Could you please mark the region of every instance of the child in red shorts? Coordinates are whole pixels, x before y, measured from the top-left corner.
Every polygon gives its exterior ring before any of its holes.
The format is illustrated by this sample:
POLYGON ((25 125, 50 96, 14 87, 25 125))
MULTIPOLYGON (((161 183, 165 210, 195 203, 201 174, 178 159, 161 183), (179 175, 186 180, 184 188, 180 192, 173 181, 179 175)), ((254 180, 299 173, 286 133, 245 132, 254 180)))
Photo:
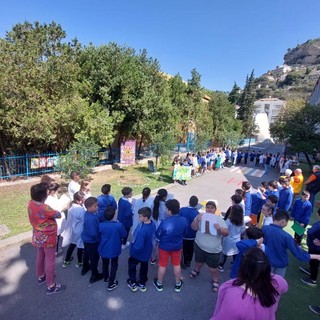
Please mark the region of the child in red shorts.
POLYGON ((170 257, 173 266, 176 283, 175 284, 175 291, 180 292, 183 284, 181 277, 181 268, 180 264, 184 233, 187 231, 188 225, 187 221, 185 218, 178 215, 180 209, 180 205, 178 201, 174 199, 166 201, 167 214, 168 218, 162 220, 156 232, 156 238, 159 243, 159 264, 157 276, 153 283, 158 291, 163 291, 163 286, 162 282, 165 274, 168 263, 170 257))

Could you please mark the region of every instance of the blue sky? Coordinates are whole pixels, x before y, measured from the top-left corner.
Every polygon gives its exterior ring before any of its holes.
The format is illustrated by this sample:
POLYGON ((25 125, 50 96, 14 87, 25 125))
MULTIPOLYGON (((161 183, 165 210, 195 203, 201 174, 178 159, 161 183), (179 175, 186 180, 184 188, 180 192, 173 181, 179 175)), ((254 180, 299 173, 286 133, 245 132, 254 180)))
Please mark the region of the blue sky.
POLYGON ((190 78, 190 72, 194 67, 202 76, 202 85, 208 89, 230 91, 235 80, 242 87, 246 77, 254 68, 256 77, 283 63, 283 57, 287 50, 310 39, 320 37, 320 25, 319 21, 320 0, 183 0, 116 0, 112 1, 104 0, 79 1, 69 0, 42 1, 30 0, 0 0, 0 38, 8 31, 17 23, 38 21, 42 23, 54 21, 60 24, 67 34, 67 40, 77 37, 82 44, 92 43, 98 45, 106 44, 112 41, 122 45, 127 45, 138 50, 147 49, 148 55, 159 60, 162 71, 173 75, 179 73, 186 80, 190 78))

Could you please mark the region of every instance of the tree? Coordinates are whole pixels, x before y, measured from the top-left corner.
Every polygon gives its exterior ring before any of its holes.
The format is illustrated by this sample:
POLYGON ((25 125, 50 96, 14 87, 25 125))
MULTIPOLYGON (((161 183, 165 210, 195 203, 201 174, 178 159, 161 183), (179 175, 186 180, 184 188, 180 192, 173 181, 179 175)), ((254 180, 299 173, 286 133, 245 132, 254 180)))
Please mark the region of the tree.
POLYGON ((231 104, 236 105, 238 104, 241 96, 241 88, 238 86, 236 82, 234 82, 234 85, 231 91, 228 96, 228 99, 231 104))
POLYGON ((243 134, 247 137, 251 138, 251 137, 256 131, 255 119, 254 114, 254 104, 256 96, 254 76, 254 69, 251 73, 250 77, 247 76, 245 86, 240 98, 239 103, 238 115, 238 119, 242 121, 243 134))
POLYGON ((78 80, 80 68, 76 60, 81 48, 77 40, 67 43, 62 42, 66 35, 61 26, 55 23, 45 24, 25 22, 14 26, 11 32, 7 32, 5 39, 0 39, 0 60, 5 62, 0 64, 0 134, 2 153, 65 151, 74 140, 80 135, 86 134, 89 138, 94 138, 96 143, 104 144, 113 140, 114 136, 113 123, 115 119, 110 117, 106 111, 95 105, 91 107, 87 100, 80 97, 78 80))
POLYGON ((229 98, 223 93, 217 93, 211 92, 211 99, 209 103, 209 110, 211 114, 213 131, 212 135, 215 142, 219 145, 229 145, 236 146, 240 140, 242 136, 242 125, 240 120, 236 119, 236 110, 235 105, 233 105, 229 102, 229 98))
POLYGON ((270 131, 272 136, 289 145, 291 150, 295 152, 303 152, 305 155, 311 170, 312 164, 308 154, 313 153, 315 149, 318 149, 320 136, 320 109, 307 104, 302 100, 294 100, 288 102, 285 108, 282 109, 276 122, 270 126, 270 131))

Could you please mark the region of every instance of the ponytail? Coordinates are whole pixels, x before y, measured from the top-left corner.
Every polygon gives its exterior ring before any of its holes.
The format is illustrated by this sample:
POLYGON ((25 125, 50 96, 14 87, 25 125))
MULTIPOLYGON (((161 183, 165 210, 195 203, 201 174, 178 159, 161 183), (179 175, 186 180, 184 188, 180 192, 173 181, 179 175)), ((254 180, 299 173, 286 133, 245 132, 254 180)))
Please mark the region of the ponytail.
POLYGON ((157 221, 158 221, 159 215, 159 211, 160 201, 165 201, 168 194, 167 190, 165 189, 160 189, 159 188, 158 193, 154 200, 154 204, 153 211, 152 215, 154 220, 157 221))

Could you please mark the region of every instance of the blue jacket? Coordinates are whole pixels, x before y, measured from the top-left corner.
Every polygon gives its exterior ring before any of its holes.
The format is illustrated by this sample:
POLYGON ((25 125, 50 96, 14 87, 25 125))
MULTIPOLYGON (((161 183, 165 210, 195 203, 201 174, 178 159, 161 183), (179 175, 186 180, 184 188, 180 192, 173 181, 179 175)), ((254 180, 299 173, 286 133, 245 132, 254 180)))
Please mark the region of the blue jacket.
POLYGON ((251 194, 251 213, 254 214, 258 215, 261 210, 263 205, 265 201, 266 200, 262 199, 262 196, 260 192, 255 193, 251 194))
POLYGON ((113 207, 116 211, 117 209, 117 204, 114 197, 111 195, 107 195, 101 194, 103 195, 98 196, 98 216, 100 221, 105 221, 104 214, 105 209, 109 206, 113 207))
POLYGON ((232 265, 230 276, 232 278, 236 278, 238 275, 238 271, 240 267, 242 257, 246 251, 250 248, 258 246, 257 245, 257 241, 253 239, 245 239, 236 243, 237 248, 239 252, 238 253, 232 265))
POLYGON ((194 240, 196 235, 196 231, 191 228, 191 224, 194 220, 198 214, 198 212, 197 208, 188 206, 189 207, 185 207, 181 208, 179 213, 182 217, 186 218, 187 222, 188 222, 188 226, 187 230, 184 235, 184 239, 190 240, 194 240))
POLYGON ((159 248, 166 251, 177 251, 181 249, 183 244, 183 239, 184 235, 187 230, 188 226, 187 220, 185 218, 178 215, 173 215, 161 221, 161 222, 156 232, 156 238, 159 242, 159 248))
POLYGON ((123 224, 125 228, 130 228, 133 224, 133 214, 131 204, 127 199, 122 197, 122 198, 119 199, 118 206, 118 221, 122 223, 123 224))
POLYGON ((121 253, 121 241, 127 234, 123 224, 117 221, 105 221, 99 224, 99 231, 101 239, 100 243, 98 247, 98 252, 102 258, 113 258, 119 256, 121 253))
POLYGON ((293 197, 293 193, 290 187, 288 188, 283 188, 280 192, 279 196, 278 207, 283 210, 287 211, 289 210, 292 203, 293 197))
POLYGON ((311 228, 307 231, 307 243, 309 251, 310 254, 310 252, 315 253, 320 253, 320 247, 315 245, 313 242, 314 239, 319 239, 320 241, 320 221, 319 221, 315 223, 314 223, 311 228))
POLYGON ((308 262, 310 260, 310 256, 307 252, 302 250, 301 248, 297 246, 292 236, 286 232, 279 226, 274 224, 272 224, 263 227, 262 230, 264 234, 264 243, 266 247, 266 251, 265 252, 269 259, 270 263, 272 267, 280 268, 284 268, 288 266, 288 258, 287 249, 299 260, 304 262, 308 262))
POLYGON ((81 234, 81 238, 83 242, 92 243, 97 243, 100 241, 99 230, 99 219, 97 214, 86 211, 84 215, 84 219, 83 230, 81 234))
POLYGON ((251 212, 251 210, 252 200, 250 191, 246 191, 248 192, 245 192, 245 216, 249 216, 251 212))
POLYGON ((309 224, 311 215, 312 213, 312 203, 311 205, 310 201, 302 201, 301 198, 298 198, 294 203, 291 209, 291 216, 294 220, 301 224, 301 223, 304 224, 305 227, 309 224))
POLYGON ((151 257, 155 236, 156 228, 155 224, 152 220, 151 223, 147 224, 143 223, 139 223, 133 233, 133 240, 131 244, 130 251, 130 255, 140 261, 148 261, 151 257))

